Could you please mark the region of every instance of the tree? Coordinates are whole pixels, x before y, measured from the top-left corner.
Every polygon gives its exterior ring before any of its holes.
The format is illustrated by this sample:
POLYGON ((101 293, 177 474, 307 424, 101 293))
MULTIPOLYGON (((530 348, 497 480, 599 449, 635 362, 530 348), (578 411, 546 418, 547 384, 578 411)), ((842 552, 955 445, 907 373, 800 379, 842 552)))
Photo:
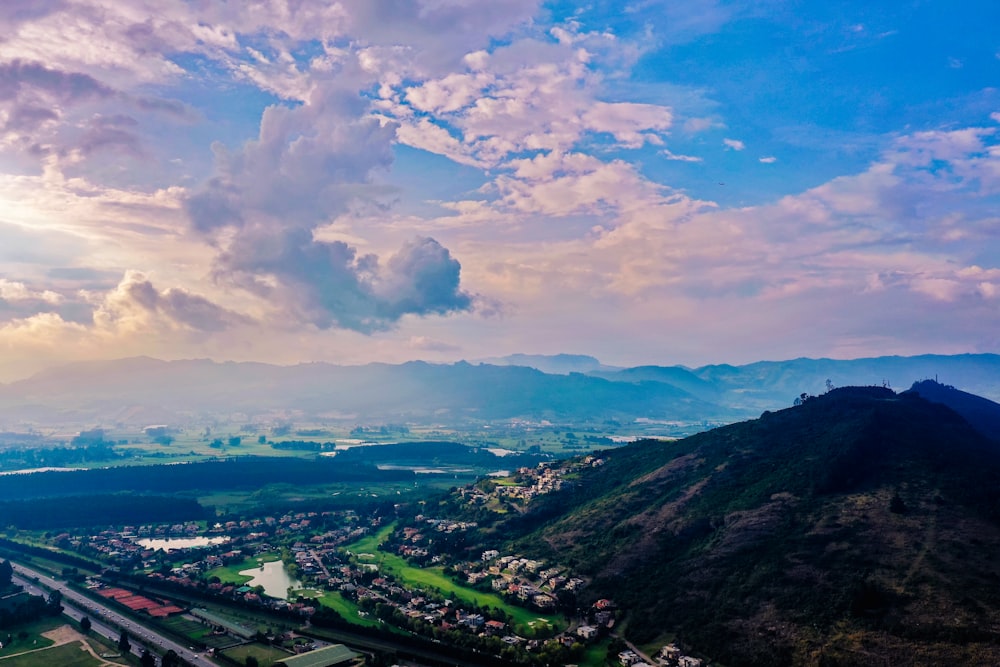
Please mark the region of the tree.
POLYGON ((81 631, 85 634, 89 633, 92 627, 92 623, 88 616, 83 616, 80 621, 80 625, 81 631))
POLYGON ((6 588, 10 586, 12 582, 13 570, 12 566, 9 560, 0 561, 0 589, 6 588))
POLYGON ((62 593, 55 589, 50 595, 46 603, 46 613, 51 616, 58 617, 63 611, 63 607, 61 603, 62 597, 62 593))
POLYGON ((156 667, 156 662, 155 658, 147 649, 143 649, 142 653, 140 657, 140 667, 156 667))
POLYGON ((246 667, 258 667, 259 664, 257 658, 251 655, 248 655, 245 660, 246 667))
POLYGON ((127 632, 123 629, 117 643, 118 648, 122 654, 127 654, 131 651, 131 646, 127 632))
POLYGON ((161 661, 161 667, 181 667, 181 661, 177 653, 171 649, 164 654, 161 661))

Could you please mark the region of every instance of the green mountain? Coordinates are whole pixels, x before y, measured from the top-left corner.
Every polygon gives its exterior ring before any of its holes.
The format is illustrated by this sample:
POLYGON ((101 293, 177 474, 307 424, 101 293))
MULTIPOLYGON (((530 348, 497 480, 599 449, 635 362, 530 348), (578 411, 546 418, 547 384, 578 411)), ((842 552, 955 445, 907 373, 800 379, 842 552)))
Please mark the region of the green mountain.
POLYGON ((511 530, 524 530, 518 549, 570 564, 592 579, 588 595, 612 598, 628 612, 624 634, 639 643, 672 636, 726 665, 877 665, 1000 664, 1000 449, 951 409, 912 392, 897 395, 887 388, 839 388, 793 407, 674 442, 647 441, 603 453, 607 463, 585 471, 571 489, 544 496, 531 513, 511 523, 511 530))
POLYGON ((913 392, 930 401, 943 404, 947 406, 964 417, 971 425, 988 438, 995 440, 1000 440, 1000 405, 987 399, 959 390, 952 386, 942 384, 932 380, 925 380, 914 383, 909 391, 913 392))

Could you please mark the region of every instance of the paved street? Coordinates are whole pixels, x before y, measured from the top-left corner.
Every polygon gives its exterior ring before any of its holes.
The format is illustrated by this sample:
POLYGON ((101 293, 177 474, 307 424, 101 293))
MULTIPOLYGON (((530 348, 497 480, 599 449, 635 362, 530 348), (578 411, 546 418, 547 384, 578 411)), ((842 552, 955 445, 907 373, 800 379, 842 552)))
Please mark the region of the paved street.
POLYGON ((123 615, 106 605, 80 594, 65 583, 19 564, 12 563, 15 575, 13 580, 24 587, 30 593, 47 597, 52 590, 59 590, 63 597, 64 614, 77 621, 86 615, 91 619, 93 632, 109 638, 116 643, 123 627, 128 633, 133 653, 139 657, 145 647, 158 656, 171 649, 185 660, 195 665, 215 665, 216 663, 204 656, 198 654, 191 649, 167 638, 123 615), (34 583, 33 579, 38 579, 38 584, 34 583))

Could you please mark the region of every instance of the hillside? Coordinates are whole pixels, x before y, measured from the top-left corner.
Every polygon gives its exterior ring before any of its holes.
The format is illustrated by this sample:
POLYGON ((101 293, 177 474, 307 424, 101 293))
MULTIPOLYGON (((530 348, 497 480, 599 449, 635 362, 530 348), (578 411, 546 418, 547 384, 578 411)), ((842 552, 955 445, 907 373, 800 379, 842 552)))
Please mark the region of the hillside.
POLYGON ((952 386, 942 384, 932 380, 925 380, 913 384, 910 391, 932 402, 944 404, 959 414, 983 435, 993 440, 1000 440, 1000 404, 994 402, 979 396, 959 390, 952 386))
POLYGON ((672 443, 647 441, 604 453, 606 465, 588 470, 572 490, 549 495, 520 526, 545 523, 519 541, 519 549, 572 564, 593 579, 590 596, 612 597, 631 612, 625 633, 639 643, 670 633, 702 652, 729 665, 1000 664, 1000 562, 994 557, 1000 547, 1000 450, 951 409, 910 392, 898 395, 884 388, 844 388, 807 400, 804 404, 672 443))

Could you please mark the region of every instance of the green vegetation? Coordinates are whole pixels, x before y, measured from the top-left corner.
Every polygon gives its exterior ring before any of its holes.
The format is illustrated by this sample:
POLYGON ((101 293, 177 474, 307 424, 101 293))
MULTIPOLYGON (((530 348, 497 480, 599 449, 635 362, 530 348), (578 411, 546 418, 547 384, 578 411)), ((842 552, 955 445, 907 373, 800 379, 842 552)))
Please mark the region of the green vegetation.
POLYGON ((611 642, 610 638, 589 645, 585 648, 584 652, 579 661, 579 667, 605 667, 608 649, 611 642))
POLYGON ((241 562, 208 570, 205 574, 206 578, 218 577, 222 582, 237 585, 241 585, 253 579, 253 576, 239 574, 240 572, 260 567, 260 563, 273 562, 281 559, 280 554, 276 553, 272 553, 246 558, 241 562))
MULTIPOLYGON (((201 518, 206 512, 196 501, 173 496, 124 493, 120 494, 93 494, 54 498, 36 498, 0 501, 0 525, 13 526, 23 529, 57 529, 72 526, 90 526, 147 522, 170 522, 201 518)), ((77 473, 47 473, 57 475, 86 474, 90 471, 81 471, 77 473)), ((16 475, 13 477, 36 477, 40 475, 16 475)))
POLYGON ((352 601, 345 598, 338 592, 329 592, 322 595, 319 599, 320 604, 334 610, 350 623, 370 627, 379 627, 383 625, 377 619, 363 612, 357 604, 352 601))
POLYGON ((5 659, 3 663, 4 667, 51 667, 55 665, 62 667, 100 667, 104 661, 93 657, 90 653, 85 650, 83 642, 77 641, 5 659))
POLYGON ((65 620, 58 618, 46 618, 28 623, 14 625, 0 630, 0 639, 10 635, 12 641, 6 642, 0 652, 0 658, 35 649, 49 647, 55 642, 41 635, 45 633, 65 625, 65 620))
POLYGON ((829 664, 854 664, 861 652, 873 649, 890 663, 914 659, 929 663, 997 663, 1000 634, 990 628, 1000 621, 1000 596, 992 582, 1000 579, 1000 564, 991 557, 1000 546, 1000 452, 948 408, 881 388, 844 388, 805 400, 802 405, 672 443, 645 442, 601 453, 607 464, 583 472, 576 486, 538 498, 527 515, 504 517, 493 532, 516 539, 511 549, 546 559, 559 559, 593 579, 588 597, 610 597, 632 613, 624 632, 640 645, 670 633, 730 665, 803 665, 806 655, 829 657, 829 664))
POLYGON ((290 657, 290 653, 277 648, 255 643, 238 646, 228 649, 222 652, 225 657, 235 661, 241 665, 246 664, 246 658, 252 656, 257 660, 259 667, 269 667, 280 660, 290 657))
POLYGON ((557 617, 543 614, 509 603, 496 594, 482 592, 456 582, 445 574, 442 567, 419 567, 413 566, 400 556, 378 550, 379 545, 386 540, 395 528, 395 524, 390 524, 379 531, 344 547, 363 562, 373 562, 378 565, 380 572, 391 575, 405 585, 435 591, 446 597, 453 596, 457 599, 482 607, 492 607, 502 611, 510 617, 515 625, 527 628, 542 622, 558 629, 564 625, 557 617), (363 556, 371 553, 371 558, 363 556))

